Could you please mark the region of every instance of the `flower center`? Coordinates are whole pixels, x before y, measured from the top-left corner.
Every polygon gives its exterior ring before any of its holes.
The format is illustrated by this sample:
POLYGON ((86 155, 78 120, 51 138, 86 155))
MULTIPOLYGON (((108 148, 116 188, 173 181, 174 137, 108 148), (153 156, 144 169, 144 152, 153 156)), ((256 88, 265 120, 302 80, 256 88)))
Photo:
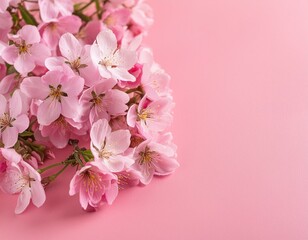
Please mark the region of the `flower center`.
POLYGON ((103 96, 104 98, 105 94, 101 94, 97 95, 96 92, 93 91, 91 92, 92 98, 90 101, 92 104, 98 106, 102 104, 103 96))
POLYGON ((152 151, 151 152, 149 147, 146 147, 144 151, 139 153, 140 158, 139 160, 139 164, 141 165, 146 164, 144 165, 150 166, 153 160, 157 154, 156 152, 152 151))
POLYGON ((64 117, 61 115, 60 116, 55 122, 55 124, 62 128, 67 129, 68 128, 68 124, 64 117))
POLYGON ((86 190, 86 192, 95 191, 99 191, 97 190, 102 189, 101 183, 102 179, 101 176, 100 176, 94 172, 90 170, 88 170, 82 173, 83 183, 83 184, 86 190))
POLYGON ((68 96, 67 93, 61 91, 62 86, 60 83, 56 88, 53 86, 49 85, 50 91, 49 97, 52 97, 54 101, 55 100, 59 100, 57 101, 61 102, 61 97, 66 97, 68 96))
POLYGON ((99 62, 99 64, 100 64, 106 67, 116 68, 117 66, 115 62, 114 61, 113 57, 112 56, 110 57, 106 57, 99 62))
POLYGON ((69 64, 72 69, 79 74, 80 74, 79 69, 81 68, 85 68, 89 65, 83 64, 81 63, 81 59, 79 56, 77 59, 71 62, 66 61, 68 62, 65 63, 69 64))
POLYGON ((17 45, 19 53, 20 54, 30 53, 29 52, 29 48, 30 50, 31 45, 27 45, 24 41, 19 45, 17 45))
POLYGON ((0 119, 0 129, 2 133, 7 127, 12 127, 12 122, 16 119, 11 118, 9 114, 8 113, 4 113, 2 117, 0 119))
POLYGON ((139 113, 138 114, 138 118, 139 122, 141 120, 145 121, 149 118, 151 117, 151 113, 148 111, 150 110, 144 109, 139 113))
POLYGON ((105 150, 105 149, 101 149, 103 150, 99 151, 99 158, 109 159, 113 154, 112 153, 105 150))

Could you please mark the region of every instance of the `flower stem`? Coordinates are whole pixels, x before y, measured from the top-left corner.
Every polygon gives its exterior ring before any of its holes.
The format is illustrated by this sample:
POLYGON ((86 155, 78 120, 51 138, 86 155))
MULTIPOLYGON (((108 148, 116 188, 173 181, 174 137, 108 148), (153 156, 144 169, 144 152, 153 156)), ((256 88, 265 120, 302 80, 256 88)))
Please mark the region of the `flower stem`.
POLYGON ((65 162, 58 162, 60 163, 56 163, 48 166, 44 168, 38 169, 36 170, 40 173, 42 173, 52 168, 65 164, 65 162))

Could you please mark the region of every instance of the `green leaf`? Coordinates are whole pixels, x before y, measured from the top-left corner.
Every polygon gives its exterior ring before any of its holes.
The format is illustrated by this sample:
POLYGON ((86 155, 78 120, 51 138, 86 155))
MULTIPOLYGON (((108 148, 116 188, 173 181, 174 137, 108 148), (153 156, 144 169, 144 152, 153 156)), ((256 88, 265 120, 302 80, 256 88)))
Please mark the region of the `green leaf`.
POLYGON ((29 137, 33 136, 33 132, 29 131, 25 131, 21 133, 18 135, 21 137, 29 137))
POLYGON ((36 20, 32 14, 22 5, 20 3, 19 8, 19 9, 23 19, 26 23, 31 25, 38 26, 38 24, 36 20))

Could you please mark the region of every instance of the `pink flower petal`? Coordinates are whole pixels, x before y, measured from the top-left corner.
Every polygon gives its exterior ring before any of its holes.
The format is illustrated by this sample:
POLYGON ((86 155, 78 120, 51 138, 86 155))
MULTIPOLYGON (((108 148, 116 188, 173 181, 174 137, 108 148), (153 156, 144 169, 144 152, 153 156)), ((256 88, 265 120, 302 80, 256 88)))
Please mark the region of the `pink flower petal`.
POLYGON ((117 63, 119 68, 123 68, 128 70, 132 68, 136 63, 137 61, 137 57, 135 52, 133 51, 126 50, 124 49, 120 49, 114 54, 114 58, 117 63))
POLYGON ((129 96, 125 92, 118 90, 115 89, 115 90, 108 91, 105 96, 104 99, 106 107, 108 110, 109 114, 114 115, 123 114, 128 108, 128 106, 126 105, 129 101, 129 96))
POLYGON ((0 93, 0 116, 4 114, 6 112, 7 108, 7 102, 6 98, 2 95, 0 93))
POLYGON ((158 159, 155 160, 157 161, 153 161, 153 165, 155 168, 155 175, 159 175, 162 176, 168 175, 172 173, 180 166, 176 159, 175 158, 171 158, 163 156, 162 156, 158 159))
POLYGON ((111 156, 110 158, 106 159, 103 160, 103 164, 106 166, 109 171, 114 172, 120 172, 124 170, 125 164, 127 160, 127 158, 120 155, 115 155, 117 156, 111 156))
POLYGON ((33 70, 34 70, 35 67, 34 58, 33 58, 27 53, 23 54, 18 55, 18 56, 15 62, 14 61, 14 66, 17 71, 22 75, 25 75, 33 70))
POLYGON ((134 76, 131 74, 125 69, 121 68, 117 68, 107 67, 107 68, 112 75, 112 77, 113 77, 118 80, 128 81, 131 82, 135 82, 136 80, 135 76, 134 76))
POLYGON ((107 136, 111 133, 111 129, 109 125, 107 120, 103 119, 101 119, 94 123, 91 129, 90 135, 91 137, 92 144, 98 148, 100 148, 104 142, 106 137, 107 136))
POLYGON ((3 149, 5 148, 1 149, 1 153, 6 160, 10 162, 19 163, 22 159, 21 155, 20 155, 13 149, 3 149))
POLYGON ((38 119, 38 123, 42 125, 47 126, 49 125, 57 119, 59 118, 61 111, 61 106, 60 102, 49 97, 38 107, 37 117, 38 119))
POLYGON ((77 98, 69 97, 62 97, 61 100, 61 104, 62 112, 61 110, 62 115, 68 118, 73 118, 71 119, 78 117, 80 112, 80 106, 77 98))
POLYGON ((82 47, 78 40, 70 33, 66 33, 62 35, 59 42, 59 46, 62 56, 66 58, 71 62, 77 59, 81 56, 82 48, 82 47))
POLYGON ((84 79, 78 76, 75 76, 70 78, 66 81, 63 81, 61 85, 62 85, 62 91, 67 93, 70 96, 78 96, 82 91, 84 87, 84 79))
POLYGON ((23 212, 26 209, 30 202, 31 197, 31 193, 29 187, 24 187, 18 198, 17 205, 15 209, 15 214, 19 214, 23 212))
POLYGON ((74 34, 78 33, 80 26, 81 28, 82 23, 81 19, 78 17, 74 15, 70 15, 72 16, 65 16, 60 18, 58 23, 59 27, 60 28, 64 29, 67 32, 74 34))
POLYGON ((127 123, 130 127, 134 127, 136 126, 137 116, 137 105, 135 104, 131 106, 127 114, 127 123))
POLYGON ((98 35, 96 39, 99 48, 103 55, 103 57, 107 57, 113 54, 117 48, 117 41, 116 37, 112 31, 108 29, 105 30, 101 31, 98 35))
POLYGON ((47 58, 52 55, 51 54, 50 49, 46 46, 42 44, 34 44, 31 48, 31 53, 37 65, 44 66, 45 60, 47 58))
POLYGON ((2 133, 2 140, 5 146, 5 148, 10 148, 14 146, 17 141, 18 137, 18 129, 15 127, 7 127, 2 133))
POLYGON ((111 152, 115 155, 121 154, 125 152, 128 148, 130 144, 130 141, 131 135, 129 131, 130 130, 119 130, 111 133, 110 134, 110 135, 106 137, 106 143, 105 148, 106 150, 111 152))
POLYGON ((49 94, 50 90, 48 86, 45 83, 44 85, 40 77, 28 77, 23 80, 20 86, 21 91, 29 97, 34 99, 38 99, 42 100, 46 98, 49 94))
POLYGON ((105 194, 106 198, 108 204, 111 205, 114 201, 116 198, 118 194, 118 185, 116 183, 112 183, 114 184, 111 184, 110 188, 107 190, 105 194))
POLYGON ((39 43, 41 38, 38 30, 35 26, 31 25, 26 25, 22 27, 23 28, 19 30, 17 34, 27 43, 25 44, 32 44, 39 43))
POLYGON ((18 48, 13 45, 11 45, 7 47, 2 51, 1 56, 4 60, 5 61, 10 64, 14 64, 14 63, 16 60, 18 56, 18 48))
POLYGON ((31 181, 31 192, 32 200, 33 204, 37 207, 41 207, 44 203, 46 199, 46 197, 44 189, 40 181, 36 180, 35 181, 31 181))
POLYGON ((80 189, 79 197, 80 203, 83 209, 86 210, 88 206, 89 198, 89 197, 86 191, 86 188, 81 186, 80 189))
POLYGON ((29 119, 27 115, 25 114, 21 114, 23 115, 18 116, 12 124, 13 126, 17 128, 19 133, 21 133, 25 131, 29 126, 29 119))

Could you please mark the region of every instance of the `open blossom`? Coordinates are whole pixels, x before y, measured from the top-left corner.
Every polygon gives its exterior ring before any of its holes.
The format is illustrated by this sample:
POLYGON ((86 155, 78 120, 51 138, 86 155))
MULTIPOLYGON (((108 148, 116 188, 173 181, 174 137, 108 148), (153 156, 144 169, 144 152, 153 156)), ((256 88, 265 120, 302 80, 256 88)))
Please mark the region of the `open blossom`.
POLYGON ((102 18, 103 23, 110 29, 111 29, 116 36, 118 40, 121 40, 123 37, 124 32, 128 23, 129 23, 130 19, 131 12, 129 9, 125 8, 118 9, 110 8, 106 10, 103 15, 102 18))
POLYGON ((84 85, 84 80, 77 76, 69 77, 61 72, 55 71, 51 71, 46 73, 43 77, 33 77, 25 78, 20 86, 22 91, 28 96, 33 99, 38 99, 43 101, 38 108, 37 115, 38 123, 46 126, 50 124, 59 118, 61 114, 65 117, 75 119, 79 114, 79 109, 78 96, 83 89, 84 85))
POLYGON ((137 0, 137 1, 136 5, 132 8, 132 16, 133 21, 141 27, 145 29, 152 25, 153 23, 153 14, 152 9, 148 4, 143 1, 145 0, 137 0))
POLYGON ((170 96, 170 86, 169 88, 170 77, 158 64, 154 62, 152 52, 148 49, 142 49, 141 53, 140 54, 140 63, 143 64, 143 70, 141 82, 142 87, 146 93, 148 98, 152 99, 150 100, 155 100, 160 98, 161 97, 166 97, 170 96))
POLYGON ((173 102, 168 98, 161 98, 155 101, 151 101, 147 99, 147 96, 144 96, 142 100, 140 101, 139 105, 134 104, 129 110, 127 114, 127 122, 130 127, 137 127, 140 132, 146 136, 150 136, 152 132, 159 132, 163 131, 171 124, 172 118, 171 110, 173 107, 173 102))
POLYGON ((175 152, 173 148, 166 145, 164 145, 148 140, 141 143, 136 149, 134 155, 135 162, 132 168, 139 172, 141 175, 140 181, 145 185, 149 184, 152 179, 154 175, 164 176, 170 174, 176 170, 179 166, 179 165, 175 158, 175 152))
POLYGON ((78 33, 79 29, 80 28, 82 24, 81 20, 77 16, 71 15, 72 16, 67 16, 61 17, 52 21, 53 22, 44 23, 39 26, 39 30, 42 36, 42 38, 46 43, 52 50, 55 50, 58 45, 60 37, 65 33, 70 33, 74 34, 78 33))
POLYGON ((27 116, 24 112, 22 102, 18 92, 17 92, 8 100, 2 95, 0 95, 0 138, 6 148, 10 148, 10 147, 14 146, 18 138, 18 134, 24 131, 28 128, 29 124, 29 120, 27 116))
POLYGON ((53 145, 59 149, 66 147, 70 139, 75 139, 86 134, 86 132, 83 128, 83 126, 81 123, 77 122, 72 119, 66 118, 64 116, 60 115, 60 117, 54 121, 54 122, 47 126, 40 126, 40 132, 42 136, 48 138, 53 145))
POLYGON ((94 208, 98 208, 102 203, 112 204, 118 194, 117 176, 107 171, 102 165, 98 163, 93 162, 87 164, 77 172, 71 181, 70 186, 69 194, 72 196, 79 193, 79 198, 82 208, 86 210, 90 207, 94 208))
POLYGON ((41 17, 44 22, 48 22, 52 21, 56 19, 60 16, 67 16, 72 14, 73 10, 73 4, 72 0, 38 0, 39 7, 40 9, 40 13, 41 17))
POLYGON ((83 111, 82 115, 89 118, 91 125, 98 120, 104 118, 109 120, 110 116, 124 115, 128 108, 126 104, 129 100, 129 96, 124 92, 116 89, 112 89, 115 85, 117 83, 110 79, 96 84, 92 87, 84 91, 80 99, 82 106, 82 111, 83 111))
POLYGON ((90 134, 91 138, 91 149, 96 161, 101 162, 109 170, 113 172, 119 172, 123 170, 126 166, 130 166, 133 162, 132 158, 122 155, 129 148, 131 133, 127 130, 119 130, 112 132, 107 120, 103 119, 99 120, 93 124, 90 134))
POLYGON ((26 25, 16 33, 17 34, 10 37, 14 44, 5 48, 2 53, 2 58, 8 63, 14 65, 15 69, 22 75, 25 75, 33 70, 38 65, 43 66, 45 60, 50 54, 50 50, 44 45, 40 43, 41 38, 37 28, 31 25, 26 25))
POLYGON ((96 82, 100 81, 100 76, 98 70, 94 65, 91 59, 90 54, 90 46, 88 45, 84 46, 77 40, 75 36, 70 33, 66 33, 61 36, 59 43, 59 47, 62 57, 52 57, 45 60, 46 67, 50 70, 55 70, 62 71, 66 73, 71 72, 71 75, 77 74, 84 78, 86 86, 92 86, 96 82))
POLYGON ((134 81, 136 80, 134 76, 128 72, 134 65, 137 61, 136 52, 124 49, 118 49, 117 38, 111 30, 103 30, 97 35, 96 42, 92 45, 91 50, 91 56, 94 63, 97 66, 101 76, 105 78, 113 78, 118 80, 127 81, 134 81))
POLYGON ((38 207, 42 206, 46 199, 45 191, 41 183, 41 177, 39 173, 27 163, 22 160, 20 156, 16 153, 12 153, 12 149, 8 157, 8 154, 2 151, 2 155, 6 155, 6 167, 5 172, 3 176, 0 180, 0 186, 1 190, 8 194, 19 194, 17 205, 15 211, 16 214, 20 214, 26 209, 29 204, 31 199, 34 205, 38 207))

